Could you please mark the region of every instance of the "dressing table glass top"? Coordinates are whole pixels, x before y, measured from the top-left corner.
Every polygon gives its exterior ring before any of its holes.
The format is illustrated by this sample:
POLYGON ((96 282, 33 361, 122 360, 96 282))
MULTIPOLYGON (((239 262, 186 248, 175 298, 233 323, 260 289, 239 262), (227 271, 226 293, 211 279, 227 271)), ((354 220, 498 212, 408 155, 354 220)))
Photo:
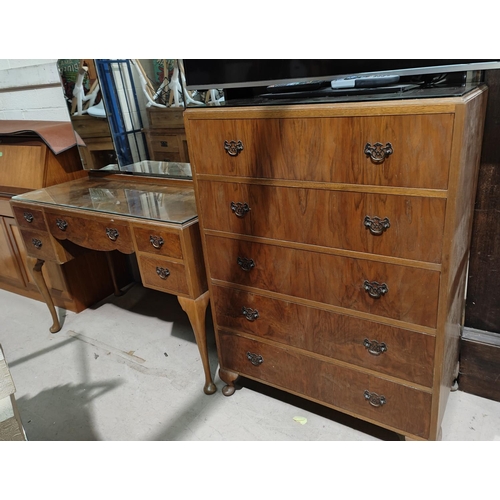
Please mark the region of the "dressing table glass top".
POLYGON ((135 217, 150 220, 182 224, 197 217, 197 213, 193 186, 170 186, 160 183, 141 182, 137 177, 125 176, 124 180, 100 178, 84 178, 25 193, 11 198, 20 202, 30 202, 118 215, 135 217))

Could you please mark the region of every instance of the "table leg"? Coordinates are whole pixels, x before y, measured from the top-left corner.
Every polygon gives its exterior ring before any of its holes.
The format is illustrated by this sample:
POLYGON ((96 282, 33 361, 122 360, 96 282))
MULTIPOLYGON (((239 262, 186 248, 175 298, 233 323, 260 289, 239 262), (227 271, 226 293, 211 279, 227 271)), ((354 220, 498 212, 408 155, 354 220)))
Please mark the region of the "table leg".
POLYGON ((193 329, 200 354, 205 374, 205 381, 204 392, 209 395, 215 393, 217 389, 212 379, 209 362, 207 345, 205 319, 206 311, 209 301, 209 292, 207 291, 196 299, 192 299, 184 297, 178 296, 178 300, 182 308, 188 316, 193 329))
POLYGON ((32 275, 37 287, 48 307, 52 317, 53 324, 50 328, 50 333, 55 333, 59 331, 61 327, 55 307, 51 296, 50 295, 45 279, 42 272, 42 267, 46 261, 43 260, 27 256, 27 260, 31 267, 32 265, 32 275))
POLYGON ((105 251, 108 266, 111 276, 114 289, 114 294, 115 296, 119 296, 123 295, 123 293, 118 286, 116 276, 114 265, 111 255, 111 251, 105 251))

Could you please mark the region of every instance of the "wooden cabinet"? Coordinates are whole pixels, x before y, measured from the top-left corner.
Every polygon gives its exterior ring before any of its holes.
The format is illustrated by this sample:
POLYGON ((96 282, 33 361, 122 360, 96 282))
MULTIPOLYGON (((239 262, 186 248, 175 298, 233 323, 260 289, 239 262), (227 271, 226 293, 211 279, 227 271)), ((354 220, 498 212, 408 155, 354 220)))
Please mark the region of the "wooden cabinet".
MULTIPOLYGON (((56 155, 38 135, 25 133, 20 135, 0 135, 0 287, 6 290, 39 300, 43 300, 33 280, 31 271, 26 256, 25 243, 32 246, 32 238, 42 241, 49 236, 39 229, 45 225, 41 212, 31 214, 34 219, 29 230, 34 233, 27 243, 25 233, 21 234, 9 202, 13 195, 80 178, 88 174, 83 170, 77 147, 72 147, 56 155)), ((49 261, 44 268, 45 277, 56 306, 78 312, 113 292, 113 285, 106 257, 95 252, 88 252, 62 266, 49 261)), ((120 282, 123 286, 132 279, 128 264, 122 257, 116 255, 116 265, 120 271, 120 282)), ((43 251, 50 247, 44 245, 43 251)))
POLYGON ((149 153, 149 159, 156 161, 189 163, 189 155, 183 119, 183 109, 177 108, 162 108, 150 107, 146 109, 150 127, 145 128, 145 132, 149 153))
POLYGON ((473 204, 481 145, 487 90, 482 86, 460 97, 371 102, 291 105, 186 110, 185 117, 220 363, 220 376, 226 383, 224 395, 233 395, 235 379, 242 375, 377 424, 412 439, 438 440, 448 394, 458 373, 458 352, 462 323, 473 204))

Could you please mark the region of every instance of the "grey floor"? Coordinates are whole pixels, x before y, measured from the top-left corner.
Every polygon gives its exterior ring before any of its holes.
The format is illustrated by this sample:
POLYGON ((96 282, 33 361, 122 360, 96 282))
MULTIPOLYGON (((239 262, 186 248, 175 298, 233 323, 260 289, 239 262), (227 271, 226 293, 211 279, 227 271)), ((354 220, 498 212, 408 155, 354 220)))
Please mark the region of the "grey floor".
MULTIPOLYGON (((208 334, 213 376, 219 391, 209 397, 203 393, 204 378, 199 354, 189 322, 175 297, 146 289, 138 284, 131 286, 121 298, 113 296, 78 314, 58 309, 63 325, 60 332, 51 335, 49 311, 44 303, 0 290, 0 339, 16 388, 16 400, 29 441, 350 441, 397 440, 395 434, 336 412, 248 381, 231 397, 222 396, 222 384, 217 373, 217 361, 213 329, 209 325, 208 334), (306 423, 297 422, 296 416, 307 419, 306 423)), ((500 403, 458 391, 451 393, 443 424, 443 441, 500 441, 500 403)), ((208 325, 212 317, 207 313, 208 325)))

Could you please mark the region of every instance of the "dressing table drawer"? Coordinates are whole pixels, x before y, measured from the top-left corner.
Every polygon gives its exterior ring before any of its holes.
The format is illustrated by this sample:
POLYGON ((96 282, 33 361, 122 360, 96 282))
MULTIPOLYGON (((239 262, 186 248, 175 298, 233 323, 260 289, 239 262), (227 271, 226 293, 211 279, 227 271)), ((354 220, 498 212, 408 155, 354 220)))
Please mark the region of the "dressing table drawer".
POLYGON ((19 205, 20 204, 13 204, 12 208, 17 224, 21 228, 34 229, 36 230, 47 231, 47 229, 43 213, 41 210, 33 209, 32 207, 19 205))
POLYGON ((26 250, 29 256, 44 260, 53 260, 60 261, 54 248, 51 236, 45 232, 23 229, 21 229, 20 232, 25 244, 26 250))
POLYGON ((141 275, 143 285, 147 287, 172 293, 184 295, 189 295, 190 291, 188 285, 185 266, 181 263, 159 258, 148 257, 144 255, 138 255, 138 263, 141 275))
POLYGON ((148 253, 154 255, 179 259, 183 258, 182 246, 179 232, 169 228, 161 229, 157 225, 153 228, 135 226, 132 226, 136 246, 138 251, 148 253))

